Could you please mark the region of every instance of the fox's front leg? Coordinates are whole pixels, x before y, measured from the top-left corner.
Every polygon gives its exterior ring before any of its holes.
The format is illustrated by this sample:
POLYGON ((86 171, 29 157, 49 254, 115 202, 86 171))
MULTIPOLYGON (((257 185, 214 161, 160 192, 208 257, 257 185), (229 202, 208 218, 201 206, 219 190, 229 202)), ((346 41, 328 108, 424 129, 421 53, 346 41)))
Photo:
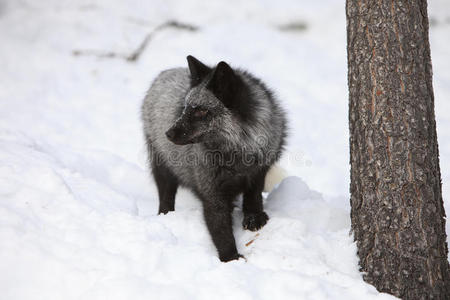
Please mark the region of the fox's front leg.
POLYGON ((244 257, 237 252, 235 241, 232 228, 232 219, 229 206, 231 202, 226 199, 218 197, 212 197, 203 201, 204 216, 209 232, 216 247, 221 261, 225 262, 237 259, 244 257))
POLYGON ((253 231, 259 230, 261 228, 266 224, 269 218, 263 209, 262 192, 264 187, 264 183, 267 170, 262 170, 250 179, 248 186, 244 193, 243 198, 243 210, 244 214, 243 225, 244 229, 247 229, 253 231))
POLYGON ((175 196, 177 191, 178 185, 178 180, 169 169, 162 164, 158 164, 156 160, 153 160, 152 163, 153 175, 158 189, 159 201, 159 207, 158 214, 166 214, 171 211, 174 211, 175 207, 175 196))

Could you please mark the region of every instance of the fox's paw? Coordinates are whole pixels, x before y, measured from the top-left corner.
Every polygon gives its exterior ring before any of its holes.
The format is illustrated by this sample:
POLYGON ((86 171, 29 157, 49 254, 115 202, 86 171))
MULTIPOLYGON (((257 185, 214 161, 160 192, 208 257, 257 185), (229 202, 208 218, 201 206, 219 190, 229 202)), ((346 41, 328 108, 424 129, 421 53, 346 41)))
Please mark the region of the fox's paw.
POLYGON ((165 215, 166 214, 172 211, 174 211, 174 209, 172 208, 160 207, 158 211, 158 215, 163 214, 165 215))
POLYGON ((237 253, 231 254, 233 255, 228 255, 220 257, 220 260, 223 262, 227 262, 235 260, 238 260, 242 258, 243 259, 246 261, 247 261, 245 257, 242 255, 236 252, 237 253))
POLYGON ((256 231, 263 227, 267 222, 269 218, 267 214, 263 211, 262 212, 256 213, 248 213, 244 215, 243 223, 243 228, 252 231, 256 231))

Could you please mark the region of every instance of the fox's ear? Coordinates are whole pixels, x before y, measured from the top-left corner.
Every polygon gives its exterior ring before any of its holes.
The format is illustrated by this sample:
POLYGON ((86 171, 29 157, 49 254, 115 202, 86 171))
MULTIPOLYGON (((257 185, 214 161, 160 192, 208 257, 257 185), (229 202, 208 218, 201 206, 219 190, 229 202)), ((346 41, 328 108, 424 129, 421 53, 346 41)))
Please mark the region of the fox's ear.
POLYGON ((191 75, 191 81, 192 85, 196 85, 200 83, 211 71, 211 68, 210 68, 198 60, 194 57, 190 55, 188 56, 187 57, 188 65, 191 75))
POLYGON ((233 100, 235 92, 237 88, 238 83, 238 79, 233 70, 228 64, 222 61, 218 63, 217 67, 215 69, 213 76, 211 80, 207 86, 214 94, 218 99, 222 101, 225 106, 229 108, 233 105, 233 100))

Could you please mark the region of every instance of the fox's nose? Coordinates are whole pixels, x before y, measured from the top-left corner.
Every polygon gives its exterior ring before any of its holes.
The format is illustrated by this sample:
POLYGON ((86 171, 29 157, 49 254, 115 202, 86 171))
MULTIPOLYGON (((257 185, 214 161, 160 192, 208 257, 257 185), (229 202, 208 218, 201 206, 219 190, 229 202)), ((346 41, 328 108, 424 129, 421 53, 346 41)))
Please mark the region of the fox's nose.
POLYGON ((175 136, 175 130, 172 128, 170 129, 165 133, 167 137, 169 140, 173 140, 173 139, 175 136))

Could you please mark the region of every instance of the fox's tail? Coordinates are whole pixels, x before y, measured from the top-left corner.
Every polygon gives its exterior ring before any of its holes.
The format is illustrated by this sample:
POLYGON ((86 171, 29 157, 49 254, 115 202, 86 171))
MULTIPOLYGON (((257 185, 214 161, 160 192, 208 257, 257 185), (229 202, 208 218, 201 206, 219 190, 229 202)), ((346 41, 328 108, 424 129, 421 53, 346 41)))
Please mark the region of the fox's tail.
POLYGON ((277 164, 276 164, 271 167, 266 175, 265 179, 264 192, 269 192, 285 178, 288 176, 287 171, 283 168, 277 164))

